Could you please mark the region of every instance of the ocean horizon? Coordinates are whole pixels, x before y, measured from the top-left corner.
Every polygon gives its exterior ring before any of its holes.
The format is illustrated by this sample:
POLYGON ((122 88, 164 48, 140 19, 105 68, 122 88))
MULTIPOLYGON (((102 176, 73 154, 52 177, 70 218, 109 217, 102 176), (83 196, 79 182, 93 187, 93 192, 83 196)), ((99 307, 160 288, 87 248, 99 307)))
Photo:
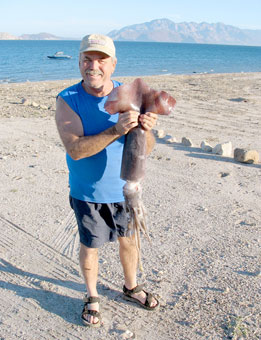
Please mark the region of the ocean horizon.
MULTIPOLYGON (((152 42, 131 42, 115 41, 118 62, 113 77, 126 76, 136 76, 163 75, 171 74, 222 73, 261 72, 261 46, 218 45, 206 44, 174 43, 152 42)), ((78 53, 80 41, 76 40, 57 40, 53 41, 39 40, 2 40, 0 43, 0 83, 11 83, 31 81, 41 81, 71 79, 77 79, 81 77, 78 67, 78 53), (46 56, 53 54, 58 51, 62 51, 66 54, 73 58, 64 60, 50 59, 46 56)))

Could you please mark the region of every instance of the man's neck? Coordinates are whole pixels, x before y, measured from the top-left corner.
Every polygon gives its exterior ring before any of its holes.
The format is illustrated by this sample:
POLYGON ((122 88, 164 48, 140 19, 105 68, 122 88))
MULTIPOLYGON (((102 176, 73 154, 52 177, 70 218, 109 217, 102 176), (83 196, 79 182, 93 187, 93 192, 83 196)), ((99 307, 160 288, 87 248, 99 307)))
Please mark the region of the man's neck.
POLYGON ((98 97, 103 97, 108 95, 112 90, 114 86, 112 81, 109 82, 108 85, 104 85, 99 88, 94 88, 87 85, 86 84, 83 79, 82 84, 82 85, 84 89, 88 94, 98 97))

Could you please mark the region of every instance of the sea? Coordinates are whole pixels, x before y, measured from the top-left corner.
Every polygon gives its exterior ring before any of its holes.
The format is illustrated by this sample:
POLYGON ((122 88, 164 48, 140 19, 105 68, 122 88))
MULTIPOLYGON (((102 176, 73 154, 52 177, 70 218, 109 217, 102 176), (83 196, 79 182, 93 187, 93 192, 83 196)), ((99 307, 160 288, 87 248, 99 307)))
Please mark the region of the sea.
MULTIPOLYGON (((115 71, 114 76, 137 76, 174 74, 219 73, 261 72, 261 47, 249 46, 222 45, 202 44, 178 43, 142 42, 119 42, 115 41, 118 62, 115 71)), ((78 67, 78 53, 80 41, 74 40, 57 40, 53 41, 39 40, 0 40, 0 83, 11 83, 31 81, 61 80, 66 79, 77 79, 81 78, 78 67), (66 54, 73 58, 64 60, 50 59, 46 56, 51 55, 58 51, 62 51, 66 54)))

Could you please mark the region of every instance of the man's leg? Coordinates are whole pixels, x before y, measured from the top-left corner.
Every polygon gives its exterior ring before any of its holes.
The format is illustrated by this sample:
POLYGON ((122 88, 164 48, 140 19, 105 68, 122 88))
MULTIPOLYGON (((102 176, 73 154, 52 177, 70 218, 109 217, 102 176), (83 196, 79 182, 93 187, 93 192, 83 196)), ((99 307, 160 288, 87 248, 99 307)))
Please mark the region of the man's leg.
MULTIPOLYGON (((79 260, 82 273, 85 281, 88 297, 92 296, 94 297, 98 297, 97 287, 98 271, 98 248, 89 248, 84 245, 80 242, 80 247, 79 260)), ((88 309, 93 310, 99 311, 99 303, 93 303, 88 305, 88 309)), ((98 318, 88 315, 87 321, 91 323, 98 323, 98 318)))
MULTIPOLYGON (((125 280, 125 285, 127 289, 132 289, 137 286, 136 276, 138 261, 138 254, 136 246, 134 237, 119 237, 120 248, 119 248, 121 264, 122 263, 125 280)), ((146 299, 146 295, 143 291, 132 295, 138 299, 144 304, 146 299)), ((157 302, 154 298, 150 306, 153 307, 157 305, 157 302)))

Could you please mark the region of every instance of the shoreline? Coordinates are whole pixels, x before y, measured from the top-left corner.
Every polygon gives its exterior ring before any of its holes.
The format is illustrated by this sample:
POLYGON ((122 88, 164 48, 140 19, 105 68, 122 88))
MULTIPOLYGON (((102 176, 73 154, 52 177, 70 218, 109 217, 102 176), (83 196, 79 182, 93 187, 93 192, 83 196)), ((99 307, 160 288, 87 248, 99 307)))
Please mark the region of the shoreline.
MULTIPOLYGON (((227 72, 222 73, 206 72, 197 72, 177 74, 172 73, 162 74, 147 75, 143 75, 131 76, 133 75, 125 76, 112 76, 113 79, 118 79, 127 78, 125 79, 134 78, 132 79, 139 78, 169 77, 198 76, 212 76, 210 75, 217 76, 239 75, 242 74, 260 74, 261 72, 261 71, 251 71, 247 72, 241 71, 243 72, 231 72, 227 73, 227 72)), ((11 82, 1 82, 0 80, 0 86, 4 85, 21 84, 35 83, 56 82, 63 82, 63 81, 67 82, 76 81, 80 81, 81 77, 77 78, 73 78, 55 79, 44 80, 34 81, 29 80, 25 81, 11 82)))

